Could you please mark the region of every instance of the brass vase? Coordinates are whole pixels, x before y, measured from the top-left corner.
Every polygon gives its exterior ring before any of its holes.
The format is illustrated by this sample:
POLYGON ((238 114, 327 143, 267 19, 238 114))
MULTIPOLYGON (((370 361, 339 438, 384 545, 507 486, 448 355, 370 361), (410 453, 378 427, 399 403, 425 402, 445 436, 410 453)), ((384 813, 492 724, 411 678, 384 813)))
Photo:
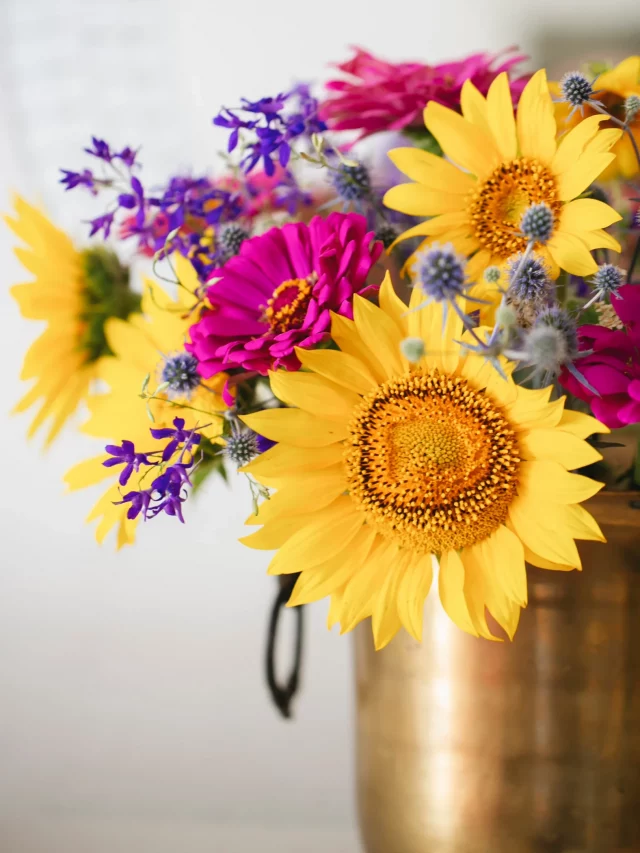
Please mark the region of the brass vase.
POLYGON ((360 625, 356 638, 357 724, 357 778, 361 832, 367 853, 637 853, 640 849, 640 509, 634 509, 630 494, 603 494, 588 504, 602 526, 609 543, 580 543, 583 572, 529 571, 529 601, 513 643, 494 643, 469 637, 450 623, 433 594, 427 602, 422 646, 403 632, 383 651, 375 653, 368 624, 360 625))

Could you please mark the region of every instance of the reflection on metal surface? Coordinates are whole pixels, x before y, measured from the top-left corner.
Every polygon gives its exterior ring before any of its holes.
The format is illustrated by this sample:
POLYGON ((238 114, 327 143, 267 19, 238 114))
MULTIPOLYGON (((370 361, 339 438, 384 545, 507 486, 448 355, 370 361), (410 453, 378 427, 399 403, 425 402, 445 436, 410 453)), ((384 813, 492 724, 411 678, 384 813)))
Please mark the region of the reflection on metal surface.
POLYGON ((640 851, 640 510, 630 510, 628 495, 603 496, 591 502, 590 510, 600 519, 609 544, 581 543, 584 571, 567 573, 530 569, 529 603, 513 643, 493 643, 466 636, 448 621, 435 594, 428 598, 422 646, 403 633, 381 652, 374 652, 368 623, 358 628, 356 652, 359 805, 362 833, 368 853, 630 853, 640 851))

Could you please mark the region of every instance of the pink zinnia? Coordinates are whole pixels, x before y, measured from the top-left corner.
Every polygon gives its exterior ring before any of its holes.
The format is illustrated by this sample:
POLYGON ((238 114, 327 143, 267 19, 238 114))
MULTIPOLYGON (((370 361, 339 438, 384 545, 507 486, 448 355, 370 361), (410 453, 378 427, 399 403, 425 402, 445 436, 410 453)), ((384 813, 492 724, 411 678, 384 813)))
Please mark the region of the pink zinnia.
POLYGON ((625 285, 618 290, 621 299, 612 298, 611 303, 625 329, 611 329, 596 325, 585 325, 578 329, 581 351, 594 351, 576 361, 576 367, 599 395, 594 394, 566 370, 560 375, 560 381, 564 388, 576 397, 588 403, 595 417, 610 428, 616 428, 640 422, 640 285, 625 285))
POLYGON ((207 295, 211 308, 204 311, 200 321, 190 328, 191 343, 185 347, 198 358, 200 375, 207 378, 222 370, 241 367, 265 375, 270 368, 298 369, 300 365, 295 353, 295 346, 310 348, 328 339, 332 311, 351 318, 353 294, 367 295, 376 289, 367 286, 367 277, 382 251, 382 244, 375 241, 364 217, 353 213, 332 213, 326 219, 316 215, 308 224, 291 223, 244 241, 239 254, 211 273, 210 280, 217 279, 208 289, 207 295))
MULTIPOLYGON (((429 66, 422 63, 389 63, 359 48, 354 48, 356 56, 336 67, 351 79, 330 80, 325 87, 335 94, 321 104, 320 116, 333 130, 360 130, 359 139, 380 131, 397 130, 412 127, 423 128, 422 113, 428 101, 434 100, 454 110, 460 111, 460 94, 463 83, 469 78, 484 95, 497 74, 511 69, 526 57, 518 55, 499 60, 501 56, 483 53, 475 54, 463 60, 429 66)), ((511 82, 511 93, 516 104, 528 77, 521 77, 511 82)))

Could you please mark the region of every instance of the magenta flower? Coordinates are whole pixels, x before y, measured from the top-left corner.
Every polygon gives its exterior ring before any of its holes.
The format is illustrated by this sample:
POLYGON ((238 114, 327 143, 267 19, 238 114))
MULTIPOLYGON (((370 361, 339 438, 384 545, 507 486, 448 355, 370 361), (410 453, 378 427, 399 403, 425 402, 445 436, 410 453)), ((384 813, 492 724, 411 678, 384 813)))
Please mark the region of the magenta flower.
POLYGON ((295 353, 295 346, 310 348, 328 340, 332 311, 351 318, 353 294, 368 295, 377 289, 367 285, 367 277, 382 251, 382 244, 374 240, 364 217, 354 213, 332 213, 326 219, 316 216, 308 223, 290 223, 243 242, 239 254, 211 273, 207 295, 211 308, 204 311, 199 322, 190 328, 191 341, 185 347, 198 358, 200 375, 207 378, 222 370, 241 367, 265 375, 270 368, 298 369, 300 365, 295 353))
MULTIPOLYGON (((359 139, 380 131, 397 130, 413 127, 422 128, 422 112, 427 102, 433 100, 460 112, 460 94, 463 83, 468 79, 485 95, 491 83, 500 72, 510 70, 526 57, 520 55, 508 56, 511 51, 501 60, 499 55, 481 53, 472 55, 462 60, 431 66, 420 63, 389 63, 359 48, 355 48, 355 57, 336 66, 348 78, 329 81, 325 86, 333 95, 321 104, 319 116, 334 130, 360 130, 359 139)), ((521 77, 511 82, 512 97, 516 104, 528 77, 521 77)))
POLYGON ((581 351, 593 352, 576 361, 576 367, 600 396, 597 396, 566 370, 560 376, 560 382, 567 391, 589 404, 595 417, 610 428, 616 428, 640 422, 640 285, 625 285, 618 290, 619 299, 612 299, 611 304, 625 329, 611 329, 596 325, 586 325, 578 328, 581 351))

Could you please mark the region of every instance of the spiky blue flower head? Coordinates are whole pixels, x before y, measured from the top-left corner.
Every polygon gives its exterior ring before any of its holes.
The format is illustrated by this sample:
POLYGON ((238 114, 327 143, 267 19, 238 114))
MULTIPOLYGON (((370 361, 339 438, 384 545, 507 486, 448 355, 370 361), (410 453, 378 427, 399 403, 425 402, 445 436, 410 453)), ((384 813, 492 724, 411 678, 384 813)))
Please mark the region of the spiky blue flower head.
POLYGON ((200 383, 200 377, 197 371, 198 361, 192 354, 185 352, 180 352, 166 357, 161 376, 162 382, 168 383, 167 390, 169 397, 176 396, 189 396, 200 383))
POLYGON ((330 171, 330 180, 339 198, 345 203, 362 202, 370 198, 372 191, 370 176, 365 166, 360 163, 349 165, 341 162, 336 169, 330 171))
POLYGON ((381 242, 386 250, 394 243, 394 242, 399 235, 400 231, 393 225, 389 223, 382 223, 376 230, 375 235, 375 239, 381 242))
POLYGON ((527 240, 544 245, 552 236, 555 224, 553 211, 545 202, 531 204, 521 217, 520 230, 522 234, 527 240))
POLYGON ((631 94, 626 98, 624 106, 625 106, 625 118, 627 123, 633 120, 640 111, 640 97, 636 94, 631 94))
POLYGON ((425 353, 425 345, 423 339, 416 337, 407 337, 401 341, 400 349, 405 358, 411 363, 418 363, 423 357, 425 353))
POLYGON ((251 236, 248 231, 238 224, 233 222, 225 224, 221 227, 217 236, 217 241, 218 249, 224 257, 225 261, 239 253, 242 243, 251 236))
POLYGON ((593 279, 593 286, 600 299, 605 299, 608 297, 617 296, 617 291, 624 282, 625 271, 611 263, 606 263, 599 266, 597 271, 593 279))
POLYGON ((423 252, 419 258, 417 269, 417 283, 425 295, 431 300, 436 302, 453 301, 464 294, 466 278, 465 265, 465 259, 455 251, 451 244, 447 244, 442 247, 434 243, 430 248, 423 252))
POLYGON ((563 77, 560 84, 563 100, 570 104, 573 108, 580 108, 590 99, 593 94, 592 84, 586 76, 578 71, 572 71, 566 73, 563 77))
POLYGON ((500 267, 494 265, 486 268, 483 274, 484 279, 486 283, 491 284, 496 284, 500 281, 502 273, 500 267))
POLYGON ((226 439, 225 454, 237 467, 242 467, 247 464, 258 455, 260 451, 257 434, 250 430, 235 431, 233 434, 226 439))
POLYGON ((523 261, 523 254, 518 254, 509 259, 507 266, 508 295, 519 300, 538 302, 548 296, 551 285, 548 267, 541 258, 529 257, 523 261))
POLYGON ((568 312, 556 306, 552 306, 547 308, 540 312, 534 325, 534 329, 551 329, 559 333, 564 342, 564 348, 566 352, 566 360, 573 360, 576 356, 579 349, 576 323, 568 312))

